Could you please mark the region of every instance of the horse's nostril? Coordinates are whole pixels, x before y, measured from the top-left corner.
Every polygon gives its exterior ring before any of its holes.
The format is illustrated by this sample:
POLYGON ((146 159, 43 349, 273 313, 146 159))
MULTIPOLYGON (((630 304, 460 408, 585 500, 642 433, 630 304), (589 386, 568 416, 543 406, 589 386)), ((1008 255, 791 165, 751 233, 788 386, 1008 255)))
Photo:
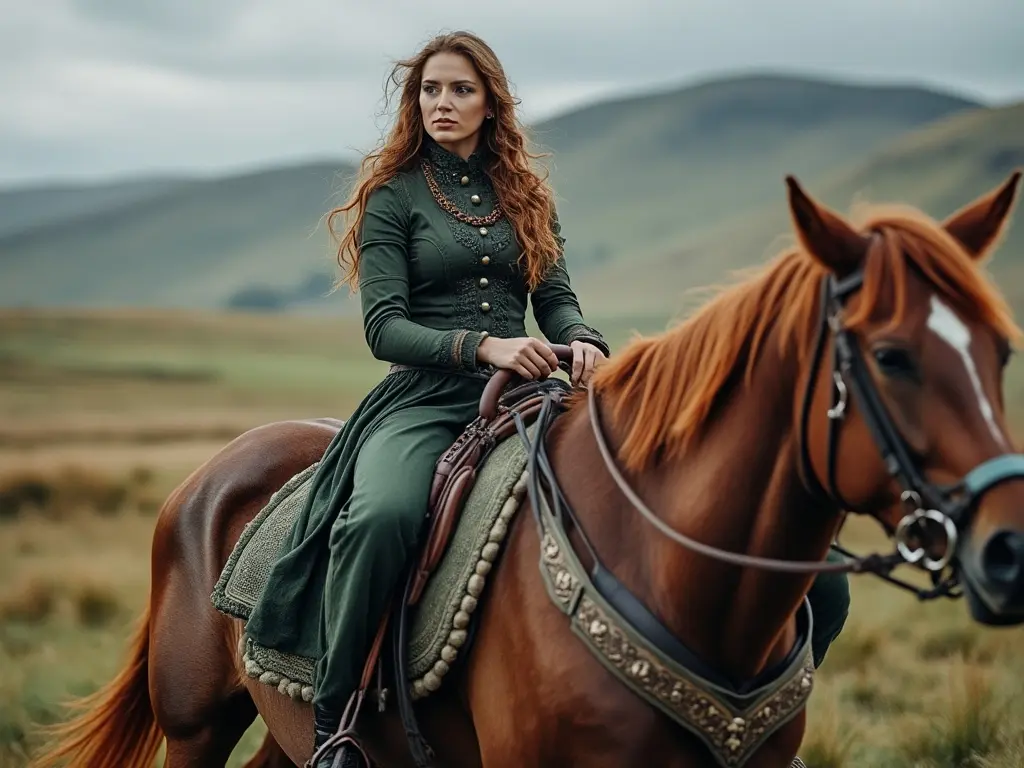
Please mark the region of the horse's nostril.
POLYGON ((1012 586, 1022 579, 1024 572, 1024 535, 1010 531, 1000 531, 989 538, 983 550, 981 560, 985 574, 993 582, 1004 585, 1012 586))

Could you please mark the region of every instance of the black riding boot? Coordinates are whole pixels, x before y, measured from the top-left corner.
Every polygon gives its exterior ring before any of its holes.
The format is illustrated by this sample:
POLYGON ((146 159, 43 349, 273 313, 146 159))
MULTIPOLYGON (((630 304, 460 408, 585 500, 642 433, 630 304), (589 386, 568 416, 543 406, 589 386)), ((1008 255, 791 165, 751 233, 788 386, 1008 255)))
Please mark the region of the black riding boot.
MULTIPOLYGON (((314 768, 361 768, 359 758, 355 750, 349 745, 342 745, 330 748, 323 753, 315 763, 310 764, 314 768)), ((314 754, 339 730, 340 716, 314 705, 314 754)))

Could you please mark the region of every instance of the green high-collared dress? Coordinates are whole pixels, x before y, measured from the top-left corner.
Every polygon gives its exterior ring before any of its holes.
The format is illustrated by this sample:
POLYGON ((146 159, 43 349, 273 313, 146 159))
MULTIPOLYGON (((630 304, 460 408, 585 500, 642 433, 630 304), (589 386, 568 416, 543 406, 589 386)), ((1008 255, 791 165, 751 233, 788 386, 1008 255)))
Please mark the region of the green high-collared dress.
MULTIPOLYGON (((507 217, 484 227, 464 223, 440 207, 418 162, 372 194, 368 201, 362 230, 359 286, 366 339, 375 358, 400 365, 367 394, 324 454, 307 503, 284 546, 246 628, 249 638, 260 645, 321 660, 316 668, 315 703, 330 711, 340 711, 356 686, 373 637, 401 571, 417 543, 436 460, 475 416, 488 375, 476 361, 477 348, 486 334, 504 338, 526 336, 525 318, 529 302, 540 330, 549 341, 566 345, 578 338, 610 352, 601 334, 585 323, 562 258, 538 288, 529 295, 518 261, 520 251, 507 217)), ((423 153, 441 192, 460 212, 483 217, 493 212, 497 197, 486 172, 486 149, 465 160, 426 138, 423 153)))

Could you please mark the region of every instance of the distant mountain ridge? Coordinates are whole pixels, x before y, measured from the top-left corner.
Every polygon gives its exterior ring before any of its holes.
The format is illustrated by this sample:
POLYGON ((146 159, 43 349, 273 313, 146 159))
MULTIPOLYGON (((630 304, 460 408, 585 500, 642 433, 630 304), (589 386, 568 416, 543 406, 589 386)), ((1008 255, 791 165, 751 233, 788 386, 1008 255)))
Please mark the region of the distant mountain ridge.
POLYGON ((546 122, 535 131, 539 139, 554 150, 552 180, 559 197, 561 218, 579 259, 596 251, 621 256, 673 250, 677 240, 713 226, 741 209, 778 198, 778 182, 787 172, 809 178, 859 158, 897 136, 947 116, 980 107, 978 103, 926 89, 896 86, 862 86, 812 79, 764 75, 710 81, 694 87, 595 105, 546 122))
POLYGON ((18 234, 64 220, 83 218, 144 199, 160 196, 189 185, 189 180, 156 177, 130 181, 93 184, 19 186, 0 190, 0 236, 18 234))
MULTIPOLYGON (((842 213, 849 214, 857 203, 901 203, 916 206, 939 220, 1005 181, 1015 169, 1024 169, 1024 102, 1014 105, 956 113, 906 133, 855 160, 818 175, 799 179, 812 196, 842 213)), ((678 247, 629 262, 618 261, 586 273, 577 282, 580 291, 598 305, 610 301, 606 294, 613 290, 616 312, 641 315, 651 306, 676 318, 683 314, 701 298, 688 293, 693 288, 723 281, 733 271, 763 261, 793 242, 782 176, 772 179, 776 193, 765 203, 738 211, 679 243, 678 247)), ((1015 214, 988 268, 1017 311, 1024 318, 1024 189, 1020 191, 1015 214)))
MULTIPOLYGON (((782 201, 781 177, 791 171, 811 181, 854 166, 912 132, 958 115, 990 112, 969 100, 921 88, 853 85, 783 76, 753 76, 724 79, 632 98, 609 100, 539 123, 530 130, 542 146, 555 152, 549 160, 570 261, 584 301, 602 314, 624 311, 642 298, 589 288, 615 270, 652 269, 671 254, 700 253, 686 249, 726 223, 782 201)), ((322 300, 333 265, 333 249, 321 219, 347 189, 353 166, 326 160, 210 179, 157 179, 73 188, 0 191, 0 306, 118 306, 308 308, 353 311, 353 305, 338 294, 322 300)), ((634 285, 660 282, 658 273, 633 278, 634 285)), ((681 264, 699 274, 709 264, 681 264)), ((647 300, 647 310, 660 311, 647 300)))
POLYGON ((200 182, 190 182, 156 194, 110 206, 89 216, 55 223, 0 237, 0 304, 42 304, 100 306, 146 305, 151 306, 206 307, 223 306, 236 292, 261 283, 286 291, 308 282, 313 274, 328 271, 325 237, 316 249, 309 247, 311 233, 316 233, 320 217, 335 202, 337 177, 353 171, 341 164, 317 164, 282 168, 200 182))

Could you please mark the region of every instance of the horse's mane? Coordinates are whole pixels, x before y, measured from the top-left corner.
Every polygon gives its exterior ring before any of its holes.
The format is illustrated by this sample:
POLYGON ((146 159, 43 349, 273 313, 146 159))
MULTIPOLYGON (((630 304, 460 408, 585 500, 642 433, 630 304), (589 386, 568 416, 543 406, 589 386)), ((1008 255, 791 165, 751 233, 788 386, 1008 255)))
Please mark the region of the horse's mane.
MULTIPOLYGON (((685 321, 659 335, 635 339, 596 370, 590 387, 610 404, 617 419, 628 412, 631 424, 618 453, 625 468, 637 471, 660 459, 682 454, 698 436, 720 398, 741 381, 747 385, 767 337, 776 328, 780 355, 794 354, 802 368, 810 352, 816 327, 820 282, 826 268, 798 246, 786 249, 747 279, 722 289, 685 321)), ((846 318, 847 327, 860 328, 882 300, 895 297, 894 324, 902 321, 908 262, 913 263, 943 297, 970 318, 983 322, 1010 340, 1021 336, 1008 305, 977 264, 940 224, 913 208, 892 205, 861 210, 859 231, 879 233, 867 253, 858 311, 846 318)))

